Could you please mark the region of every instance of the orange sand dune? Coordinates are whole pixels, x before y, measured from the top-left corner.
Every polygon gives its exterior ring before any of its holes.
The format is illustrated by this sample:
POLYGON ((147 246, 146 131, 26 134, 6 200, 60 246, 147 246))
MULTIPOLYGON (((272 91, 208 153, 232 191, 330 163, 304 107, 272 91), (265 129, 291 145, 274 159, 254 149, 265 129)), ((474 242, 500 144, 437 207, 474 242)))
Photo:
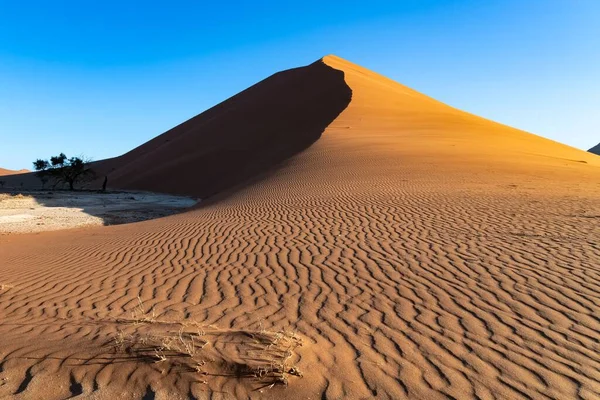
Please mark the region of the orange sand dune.
POLYGON ((0 169, 0 176, 11 175, 21 174, 30 172, 30 171, 25 169, 17 170, 12 170, 1 168, 0 169))
POLYGON ((242 93, 244 101, 223 103, 235 106, 236 121, 214 109, 164 135, 171 142, 151 141, 121 158, 103 162, 115 185, 203 196, 222 191, 191 212, 134 224, 0 238, 0 398, 64 398, 75 396, 110 399, 125 392, 131 398, 448 399, 600 399, 600 157, 459 111, 332 55, 302 71, 298 84, 263 82, 261 91, 242 93), (259 134, 256 144, 249 136, 240 157, 221 149, 229 143, 218 140, 221 128, 229 139, 259 134), (271 385, 272 365, 284 365, 289 386, 271 385), (329 106, 332 98, 341 101, 325 115, 312 120, 314 110, 329 106), (180 351, 195 336, 197 350, 191 358, 180 351), (280 155, 268 154, 281 148, 292 133, 295 141, 280 155), (308 109, 288 126, 286 116, 298 109, 308 109), (256 151, 256 165, 246 171, 248 151, 256 151), (223 183, 217 182, 220 170, 207 170, 211 164, 223 168, 223 183), (346 106, 342 100, 350 87, 353 99, 346 106), (309 119, 301 130, 296 125, 305 118, 309 119), (321 124, 330 119, 319 138, 321 124))
POLYGON ((330 68, 320 61, 308 66, 278 73, 120 157, 97 163, 96 167, 101 175, 108 175, 110 186, 116 188, 138 189, 179 194, 193 195, 204 198, 228 188, 286 159, 311 145, 350 102, 351 92, 344 80, 342 72, 330 68))

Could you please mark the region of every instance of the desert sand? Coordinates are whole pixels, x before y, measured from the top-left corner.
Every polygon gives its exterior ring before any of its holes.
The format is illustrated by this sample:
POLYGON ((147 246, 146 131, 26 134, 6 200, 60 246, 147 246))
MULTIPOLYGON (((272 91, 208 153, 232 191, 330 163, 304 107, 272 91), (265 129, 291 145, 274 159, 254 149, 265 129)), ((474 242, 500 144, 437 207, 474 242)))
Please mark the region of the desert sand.
POLYGON ((137 189, 208 198, 189 212, 139 223, 0 237, 0 398, 198 398, 335 399, 600 399, 600 157, 457 110, 336 56, 329 56, 309 66, 279 73, 123 156, 98 162, 115 188, 137 189))
POLYGON ((0 176, 10 175, 21 174, 26 173, 31 171, 25 169, 17 170, 12 170, 1 168, 0 169, 0 176))

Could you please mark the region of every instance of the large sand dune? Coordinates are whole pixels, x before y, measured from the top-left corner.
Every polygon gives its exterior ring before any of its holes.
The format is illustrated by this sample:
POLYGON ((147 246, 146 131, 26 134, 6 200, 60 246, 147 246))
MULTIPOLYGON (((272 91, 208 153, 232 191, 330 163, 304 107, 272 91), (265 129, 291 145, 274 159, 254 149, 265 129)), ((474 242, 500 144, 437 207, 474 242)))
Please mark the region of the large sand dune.
POLYGON ((179 127, 161 137, 127 155, 103 163, 118 185, 201 196, 221 192, 191 212, 135 224, 0 238, 0 397, 31 398, 65 398, 75 395, 109 399, 126 392, 125 398, 255 398, 534 399, 600 399, 600 157, 456 110, 390 80, 331 55, 305 69, 290 73, 301 77, 296 85, 272 82, 243 93, 244 102, 234 103, 236 119, 215 110, 198 118, 212 127, 206 131, 179 127), (198 343, 208 343, 195 357, 204 357, 200 373, 178 352, 157 363, 156 337, 191 337, 192 320, 201 326, 198 343), (289 347, 292 362, 305 376, 290 375, 287 389, 251 376, 269 361, 279 363, 289 347), (241 153, 217 150, 235 138, 247 141, 241 153), (209 149, 222 128, 226 139, 205 157, 192 151, 209 149), (337 105, 315 119, 311 116, 334 101, 337 105), (247 170, 249 149, 260 159, 247 170), (185 146, 167 148, 180 137, 185 146), (294 110, 306 110, 288 121, 294 110), (140 340, 146 348, 131 350, 140 340), (292 147, 284 138, 293 134, 292 147), (275 334, 282 329, 296 334, 275 334))
POLYGON ((600 155, 600 142, 599 144, 589 149, 588 151, 595 154, 600 155))
POLYGON ((108 175, 111 187, 154 191, 190 195, 205 198, 241 182, 305 149, 318 139, 324 130, 350 102, 351 92, 344 80, 343 72, 330 68, 320 61, 309 66, 280 72, 161 135, 120 157, 96 164, 100 175, 108 175))

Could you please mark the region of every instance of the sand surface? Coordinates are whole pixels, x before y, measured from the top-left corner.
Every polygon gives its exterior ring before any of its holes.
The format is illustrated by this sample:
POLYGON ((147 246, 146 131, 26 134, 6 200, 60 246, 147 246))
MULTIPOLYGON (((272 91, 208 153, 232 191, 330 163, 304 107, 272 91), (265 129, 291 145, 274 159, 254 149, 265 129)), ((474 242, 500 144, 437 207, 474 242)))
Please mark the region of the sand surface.
POLYGON ((166 216, 193 206, 197 203, 194 199, 178 196, 141 192, 113 192, 101 193, 93 192, 43 191, 30 191, 25 193, 5 194, 0 193, 0 234, 37 232, 58 230, 93 225, 110 225, 135 222, 166 216))
MULTIPOLYGON (((231 187, 190 212, 133 224, 44 233, 0 236, 0 398, 119 398, 416 399, 599 399, 600 391, 600 157, 461 112, 332 55, 309 68, 319 81, 338 78, 326 70, 342 71, 344 81, 352 92, 352 101, 324 129, 316 141, 243 184, 231 187)), ((164 183, 164 192, 202 193, 188 174, 178 189, 164 183)), ((253 103, 257 108, 270 93, 261 88, 253 103)), ((210 113, 196 117, 196 124, 221 118, 210 113)), ((138 181, 139 186, 161 185, 148 179, 138 181)), ((295 104, 316 99, 295 97, 295 104)), ((251 95, 238 105, 240 114, 251 95)))
POLYGON ((21 174, 31 172, 25 169, 19 170, 12 170, 1 168, 0 169, 0 176, 10 175, 21 174))

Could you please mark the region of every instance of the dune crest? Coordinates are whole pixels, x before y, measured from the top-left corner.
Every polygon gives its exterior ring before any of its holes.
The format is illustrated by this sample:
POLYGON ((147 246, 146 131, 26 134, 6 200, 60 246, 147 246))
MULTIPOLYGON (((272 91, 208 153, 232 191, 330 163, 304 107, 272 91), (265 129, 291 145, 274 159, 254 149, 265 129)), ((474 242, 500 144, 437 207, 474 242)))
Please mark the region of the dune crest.
POLYGON ((204 196, 221 193, 191 212, 134 224, 22 236, 0 236, 0 396, 62 398, 79 395, 105 399, 125 392, 136 398, 205 398, 210 395, 243 398, 543 399, 596 398, 600 392, 600 247, 600 160, 597 156, 457 110, 338 57, 330 56, 308 67, 277 75, 116 160, 106 160, 103 168, 115 168, 114 184, 204 196), (261 167, 245 170, 246 162, 217 158, 239 153, 221 152, 220 128, 227 139, 240 138, 259 157, 267 157, 261 167), (289 386, 267 384, 260 377, 269 357, 278 363, 277 380, 284 374, 289 386), (140 358, 119 350, 134 339, 145 346, 140 358), (297 139, 278 156, 263 153, 277 150, 291 134, 297 139), (201 349, 194 352, 193 366, 186 355, 193 336, 201 349), (191 169, 207 159, 224 170, 191 169), (324 113, 297 130, 307 111, 324 113), (221 347, 231 353, 204 360, 202 354, 218 354, 221 347), (155 347, 166 340, 168 351, 155 347), (180 159, 174 149, 185 150, 180 159))
POLYGON ((271 168, 308 147, 317 140, 325 129, 350 102, 351 92, 344 80, 341 72, 318 61, 310 65, 277 73, 197 116, 183 123, 120 157, 97 163, 96 167, 101 175, 108 174, 111 187, 190 195, 204 198, 227 189, 271 168))
MULTIPOLYGON (((335 121, 331 128, 344 124, 345 117, 352 118, 356 128, 375 129, 402 142, 406 150, 394 149, 424 156, 451 156, 454 163, 454 157, 460 157, 463 163, 504 164, 506 168, 519 169, 531 164, 535 165, 558 166, 567 163, 587 163, 600 167, 600 160, 585 152, 545 138, 500 124, 451 107, 402 85, 385 77, 335 56, 326 56, 323 60, 328 65, 344 72, 345 79, 353 92, 352 102, 343 115, 335 121)), ((372 136, 364 135, 366 140, 372 140, 372 136)))
POLYGON ((30 172, 30 171, 26 169, 16 170, 12 170, 1 168, 0 169, 0 176, 22 174, 30 172))

